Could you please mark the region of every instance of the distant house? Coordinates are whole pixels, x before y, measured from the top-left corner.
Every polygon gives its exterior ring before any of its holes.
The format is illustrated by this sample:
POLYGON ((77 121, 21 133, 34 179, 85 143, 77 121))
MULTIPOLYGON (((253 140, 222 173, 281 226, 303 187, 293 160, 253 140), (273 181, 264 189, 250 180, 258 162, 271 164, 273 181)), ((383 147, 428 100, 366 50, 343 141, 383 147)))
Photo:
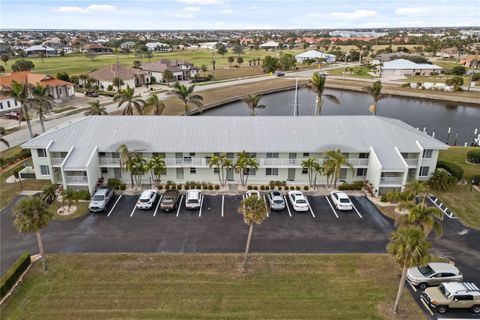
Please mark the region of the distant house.
POLYGON ((439 73, 443 68, 437 65, 431 64, 418 64, 408 60, 404 59, 396 59, 396 60, 385 62, 383 65, 381 74, 384 76, 412 76, 417 75, 428 76, 434 72, 439 73))
POLYGON ((412 56, 411 54, 403 52, 395 52, 391 53, 386 53, 378 54, 375 58, 380 61, 383 62, 391 61, 397 59, 399 59, 403 57, 408 57, 412 56))
POLYGON ((135 42, 131 41, 127 41, 120 44, 120 46, 121 49, 131 49, 134 45, 135 47, 135 42))
POLYGON ((156 51, 163 52, 172 51, 172 49, 169 45, 165 43, 155 42, 149 42, 151 43, 146 43, 145 45, 149 51, 156 51))
POLYGON ((198 68, 191 64, 187 62, 180 60, 172 60, 162 59, 160 60, 142 64, 141 69, 147 72, 150 77, 153 76, 159 82, 165 82, 163 79, 163 72, 166 70, 170 70, 177 81, 186 81, 191 79, 195 77, 198 73, 198 68))
POLYGON ((437 52, 436 55, 437 56, 444 58, 455 58, 459 57, 460 53, 458 48, 456 47, 450 47, 448 48, 444 48, 437 52))
POLYGON ((24 50, 27 55, 30 56, 38 56, 39 54, 43 54, 46 56, 52 56, 57 55, 57 51, 53 48, 43 45, 34 45, 24 50))
POLYGON ((11 46, 7 43, 2 40, 0 40, 0 54, 7 54, 11 52, 12 50, 11 46))
POLYGON ((113 85, 113 79, 117 77, 123 80, 124 84, 122 88, 127 86, 133 87, 137 87, 145 85, 150 83, 150 78, 144 70, 138 69, 130 68, 123 65, 117 63, 109 66, 107 66, 89 73, 88 76, 93 79, 96 80, 102 89, 107 89, 108 85, 113 85))
POLYGON ((466 55, 461 57, 459 63, 464 65, 465 67, 470 68, 479 68, 480 66, 480 55, 466 55))
POLYGON ((299 54, 295 56, 297 62, 302 63, 309 60, 324 59, 327 63, 331 63, 335 62, 336 58, 336 56, 331 54, 328 54, 314 50, 309 50, 309 51, 299 54))
POLYGON ((113 52, 113 49, 108 47, 106 47, 101 44, 95 43, 91 43, 93 44, 85 44, 85 45, 81 47, 80 52, 85 53, 109 53, 113 52))
POLYGON ((265 43, 264 43, 258 46, 262 49, 277 49, 279 47, 279 43, 274 41, 269 41, 265 43))
MULTIPOLYGON (((44 87, 47 87, 50 95, 55 99, 67 98, 75 95, 74 86, 72 83, 57 79, 45 74, 34 73, 26 71, 20 72, 13 72, 0 77, 0 89, 9 88, 14 81, 18 83, 26 84, 27 83, 34 86, 38 84, 44 87)), ((6 112, 20 108, 22 105, 15 100, 8 97, 2 96, 0 99, 0 113, 6 112)))

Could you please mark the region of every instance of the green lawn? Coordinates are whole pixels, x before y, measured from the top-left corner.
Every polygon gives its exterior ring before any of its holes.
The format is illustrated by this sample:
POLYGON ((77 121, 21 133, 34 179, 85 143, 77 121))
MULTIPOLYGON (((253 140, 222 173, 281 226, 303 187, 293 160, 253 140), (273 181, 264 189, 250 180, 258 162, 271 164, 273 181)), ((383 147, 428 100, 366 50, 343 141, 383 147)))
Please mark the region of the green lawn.
POLYGON ((330 75, 337 76, 343 76, 347 77, 358 78, 372 79, 375 78, 371 76, 368 72, 372 71, 366 67, 361 66, 363 67, 353 67, 353 72, 351 73, 343 73, 345 68, 340 68, 336 69, 328 70, 328 74, 330 75))
POLYGON ((50 269, 46 275, 40 271, 40 264, 36 263, 14 294, 2 307, 2 319, 167 319, 344 319, 423 319, 424 315, 407 290, 402 298, 400 316, 394 317, 390 311, 395 297, 401 269, 385 254, 253 254, 250 270, 246 275, 238 272, 241 256, 232 254, 65 254, 48 256, 50 269))
POLYGON ((439 160, 453 162, 460 166, 464 169, 464 178, 468 180, 475 175, 480 175, 480 165, 478 165, 467 163, 465 161, 468 151, 475 149, 474 147, 451 147, 447 150, 441 150, 439 156, 439 160))

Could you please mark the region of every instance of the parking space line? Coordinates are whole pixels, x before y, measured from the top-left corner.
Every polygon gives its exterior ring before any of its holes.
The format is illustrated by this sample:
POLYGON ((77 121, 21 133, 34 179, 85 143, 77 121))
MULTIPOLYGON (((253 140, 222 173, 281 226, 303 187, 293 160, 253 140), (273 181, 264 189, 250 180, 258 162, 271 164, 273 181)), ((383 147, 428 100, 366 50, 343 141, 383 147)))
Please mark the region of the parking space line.
POLYGON ((222 205, 221 212, 221 216, 224 217, 224 195, 222 195, 222 205))
MULTIPOLYGON (((267 204, 267 203, 265 195, 263 195, 263 199, 266 206, 267 204)), ((267 217, 269 217, 269 213, 268 206, 266 212, 267 217)))
POLYGON ((204 199, 204 195, 202 195, 200 206, 199 213, 199 217, 201 217, 203 204, 204 199))
POLYGON ((315 218, 315 215, 309 201, 307 197, 306 196, 308 207, 309 205, 309 211, 310 211, 313 218, 315 218))
POLYGON ((325 198, 327 201, 329 205, 334 213, 337 219, 338 217, 339 219, 339 217, 336 212, 334 208, 330 202, 327 195, 326 197, 325 195, 325 198))
POLYGON ((113 211, 119 201, 122 197, 124 195, 120 195, 119 197, 114 204, 108 214, 107 217, 109 217, 113 211))
POLYGON ((132 211, 130 215, 130 217, 133 217, 134 213, 136 209, 136 201, 132 211))
POLYGON ((285 203, 285 204, 287 208, 289 216, 290 217, 292 217, 292 215, 289 207, 288 202, 285 195, 283 196, 285 203))
POLYGON ((411 287, 416 293, 417 291, 417 290, 413 284, 407 279, 406 281, 411 287))
POLYGON ((433 312, 423 299, 420 299, 420 300, 422 303, 432 316, 435 314, 433 312))
POLYGON ((179 213, 182 205, 183 197, 185 196, 181 195, 179 206, 178 205, 176 216, 177 218, 179 215, 179 213))
POLYGON ((352 205, 354 209, 360 218, 364 218, 362 216, 357 209, 353 203, 352 201, 352 205))
POLYGON ((161 202, 163 195, 160 195, 159 200, 155 209, 153 216, 155 217, 156 215, 161 202))

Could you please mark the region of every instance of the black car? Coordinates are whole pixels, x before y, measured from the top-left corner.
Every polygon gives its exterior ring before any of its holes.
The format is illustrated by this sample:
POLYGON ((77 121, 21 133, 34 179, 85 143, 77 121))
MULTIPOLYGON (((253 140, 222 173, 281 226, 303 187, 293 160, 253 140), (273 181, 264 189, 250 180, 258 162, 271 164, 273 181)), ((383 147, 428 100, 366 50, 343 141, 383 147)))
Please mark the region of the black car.
POLYGON ((99 96, 98 93, 97 93, 94 91, 86 91, 85 94, 85 96, 90 97, 97 97, 99 96))

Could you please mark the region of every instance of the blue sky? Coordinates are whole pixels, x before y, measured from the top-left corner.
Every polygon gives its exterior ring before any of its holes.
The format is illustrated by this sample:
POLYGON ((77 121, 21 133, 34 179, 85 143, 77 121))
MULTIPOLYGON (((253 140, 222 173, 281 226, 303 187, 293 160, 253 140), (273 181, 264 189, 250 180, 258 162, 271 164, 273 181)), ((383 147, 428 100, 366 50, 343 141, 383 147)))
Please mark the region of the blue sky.
POLYGON ((285 29, 308 28, 363 28, 416 26, 420 27, 433 26, 480 26, 480 0, 444 0, 430 1, 408 0, 399 1, 395 0, 305 0, 299 1, 287 0, 147 0, 87 1, 83 0, 45 1, 0 0, 0 28, 81 29, 269 29, 280 28, 285 29))

